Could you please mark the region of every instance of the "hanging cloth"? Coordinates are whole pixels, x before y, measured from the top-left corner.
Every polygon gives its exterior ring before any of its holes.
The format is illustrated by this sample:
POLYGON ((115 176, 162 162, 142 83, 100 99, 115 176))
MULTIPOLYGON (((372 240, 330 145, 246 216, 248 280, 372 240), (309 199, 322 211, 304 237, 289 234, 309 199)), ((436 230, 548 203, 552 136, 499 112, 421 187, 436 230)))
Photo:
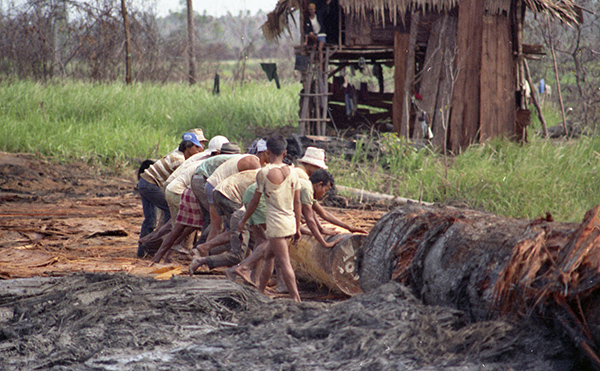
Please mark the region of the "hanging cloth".
POLYGON ((267 77, 269 81, 275 80, 277 88, 280 89, 280 85, 277 72, 277 68, 276 63, 261 63, 261 66, 267 77))

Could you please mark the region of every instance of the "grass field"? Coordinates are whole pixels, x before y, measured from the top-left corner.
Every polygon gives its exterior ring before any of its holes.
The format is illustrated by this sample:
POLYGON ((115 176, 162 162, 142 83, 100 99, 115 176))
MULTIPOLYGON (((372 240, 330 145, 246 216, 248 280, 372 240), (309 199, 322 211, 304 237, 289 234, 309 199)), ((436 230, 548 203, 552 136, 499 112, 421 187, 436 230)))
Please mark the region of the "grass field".
MULTIPOLYGON (((117 168, 138 166, 132 159, 157 158, 176 147, 183 132, 196 127, 203 128, 207 137, 219 134, 228 136, 232 140, 246 145, 260 133, 296 125, 299 83, 285 83, 279 91, 271 84, 250 83, 240 86, 224 85, 220 95, 212 95, 212 84, 199 84, 195 86, 138 84, 129 86, 119 84, 97 85, 78 83, 42 84, 21 81, 0 83, 0 151, 38 153, 64 162, 76 158, 117 168)), ((370 159, 360 149, 350 162, 330 155, 329 164, 337 184, 427 201, 466 206, 512 217, 535 218, 550 212, 555 220, 579 222, 587 210, 600 203, 600 138, 588 137, 567 141, 546 141, 533 134, 539 124, 534 123, 529 134, 530 142, 524 145, 498 140, 470 148, 457 157, 447 158, 428 149, 418 151, 395 135, 382 135, 382 142, 386 150, 378 159, 370 159)), ((546 116, 550 126, 561 116, 554 109, 547 107, 546 116)))
POLYGON ((208 137, 223 133, 235 141, 251 141, 254 137, 253 127, 275 128, 295 124, 297 105, 295 101, 300 85, 288 84, 277 90, 273 85, 246 84, 242 87, 227 84, 222 86, 220 95, 212 95, 212 85, 201 84, 191 87, 184 84, 161 85, 139 84, 128 86, 122 84, 96 85, 78 83, 56 84, 40 84, 22 81, 0 84, 0 149, 11 152, 35 152, 60 158, 78 157, 83 158, 93 157, 105 159, 108 163, 129 158, 159 157, 178 145, 181 133, 200 126, 208 137))

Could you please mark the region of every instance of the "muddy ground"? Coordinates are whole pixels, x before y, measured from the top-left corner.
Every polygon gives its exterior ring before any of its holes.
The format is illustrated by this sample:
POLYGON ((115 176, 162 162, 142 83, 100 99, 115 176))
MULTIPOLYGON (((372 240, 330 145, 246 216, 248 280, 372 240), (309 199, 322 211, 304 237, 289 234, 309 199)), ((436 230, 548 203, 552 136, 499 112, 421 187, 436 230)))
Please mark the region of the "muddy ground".
MULTIPOLYGON (((188 261, 185 255, 175 256, 174 264, 150 266, 148 261, 135 258, 139 228, 142 218, 141 202, 135 191, 135 174, 114 177, 101 169, 82 164, 58 165, 35 156, 0 153, 0 279, 0 368, 10 370, 172 370, 555 370, 578 370, 584 367, 572 346, 559 333, 535 321, 491 321, 468 323, 464 314, 453 309, 422 305, 402 284, 390 283, 369 294, 348 298, 308 283, 301 283, 301 295, 305 301, 297 305, 283 296, 263 296, 251 288, 225 280, 222 272, 207 272, 191 277, 185 273, 188 261)), ((331 209, 340 217, 369 229, 384 211, 353 209, 331 209)))

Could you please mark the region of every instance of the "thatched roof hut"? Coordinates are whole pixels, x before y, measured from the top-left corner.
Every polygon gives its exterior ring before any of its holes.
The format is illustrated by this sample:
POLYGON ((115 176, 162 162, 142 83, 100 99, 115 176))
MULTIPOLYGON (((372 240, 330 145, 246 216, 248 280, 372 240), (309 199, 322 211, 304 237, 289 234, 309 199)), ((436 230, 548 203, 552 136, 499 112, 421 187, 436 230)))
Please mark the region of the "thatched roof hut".
MULTIPOLYGON (((572 0, 338 0, 340 12, 340 31, 336 47, 329 59, 341 66, 352 63, 360 55, 371 64, 385 63, 394 66, 394 92, 390 105, 394 131, 409 138, 420 139, 428 136, 428 131, 433 134, 432 143, 439 148, 456 152, 473 143, 479 143, 500 135, 524 140, 525 127, 529 122, 529 112, 525 103, 526 67, 525 59, 532 54, 539 54, 542 48, 523 44, 523 24, 526 10, 546 13, 565 23, 577 23, 580 18, 580 11, 572 0)), ((261 29, 268 40, 276 39, 289 29, 290 22, 303 22, 303 14, 297 10, 306 8, 310 0, 280 0, 261 29)), ((298 53, 303 53, 302 48, 297 48, 298 53)))

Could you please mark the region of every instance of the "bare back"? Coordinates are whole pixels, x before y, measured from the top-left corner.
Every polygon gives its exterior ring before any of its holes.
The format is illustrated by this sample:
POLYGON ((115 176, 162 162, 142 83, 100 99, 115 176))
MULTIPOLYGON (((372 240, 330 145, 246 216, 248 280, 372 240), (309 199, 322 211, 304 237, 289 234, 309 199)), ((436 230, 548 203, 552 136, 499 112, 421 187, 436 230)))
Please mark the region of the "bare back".
POLYGON ((257 185, 257 192, 262 193, 265 198, 266 210, 266 223, 267 229, 266 234, 268 238, 274 238, 291 236, 296 233, 296 221, 294 213, 294 192, 300 190, 300 186, 298 178, 296 174, 291 172, 289 166, 282 164, 269 164, 260 170, 256 177, 257 185))
POLYGON ((287 177, 288 177, 290 173, 290 169, 289 166, 282 166, 280 167, 276 167, 271 169, 268 173, 266 177, 272 184, 279 185, 284 182, 287 177))

